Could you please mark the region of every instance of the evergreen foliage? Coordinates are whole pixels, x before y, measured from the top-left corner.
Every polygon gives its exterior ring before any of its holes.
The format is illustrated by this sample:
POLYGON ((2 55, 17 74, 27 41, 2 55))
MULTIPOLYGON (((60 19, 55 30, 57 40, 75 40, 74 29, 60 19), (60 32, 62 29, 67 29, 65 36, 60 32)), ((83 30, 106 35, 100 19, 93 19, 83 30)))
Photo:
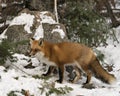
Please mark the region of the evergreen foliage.
POLYGON ((83 1, 83 2, 76 0, 78 1, 73 1, 69 0, 69 2, 67 2, 67 10, 65 18, 63 21, 66 25, 67 30, 69 39, 72 39, 70 40, 75 41, 83 43, 89 46, 97 46, 101 44, 106 45, 106 41, 109 35, 109 29, 110 29, 108 24, 106 22, 104 18, 95 11, 92 2, 90 3, 83 1))
POLYGON ((15 91, 10 91, 12 92, 8 93, 8 96, 17 96, 15 93, 15 91))
POLYGON ((50 95, 54 94, 62 96, 65 95, 69 93, 73 90, 72 88, 67 86, 61 87, 56 88, 55 86, 55 82, 51 82, 50 84, 50 82, 46 82, 46 79, 42 85, 43 86, 39 88, 41 92, 41 96, 44 92, 46 95, 47 96, 52 96, 50 95))
POLYGON ((12 53, 9 51, 13 48, 11 46, 10 48, 10 43, 6 40, 4 40, 0 45, 0 65, 2 65, 6 62, 4 61, 8 59, 6 58, 11 58, 12 57, 12 53))

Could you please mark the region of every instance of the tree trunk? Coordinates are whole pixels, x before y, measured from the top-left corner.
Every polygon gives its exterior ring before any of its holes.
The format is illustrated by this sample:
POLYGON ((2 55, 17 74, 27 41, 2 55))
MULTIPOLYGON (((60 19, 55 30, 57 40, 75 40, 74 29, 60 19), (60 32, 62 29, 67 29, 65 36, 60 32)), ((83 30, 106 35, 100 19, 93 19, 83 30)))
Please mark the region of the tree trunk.
POLYGON ((107 10, 108 14, 111 19, 112 25, 112 27, 116 27, 120 25, 120 22, 117 21, 116 17, 115 17, 113 12, 111 8, 111 6, 108 0, 103 0, 106 8, 107 8, 107 10))
POLYGON ((54 0, 54 10, 56 18, 57 23, 59 23, 58 17, 57 6, 57 0, 54 0))

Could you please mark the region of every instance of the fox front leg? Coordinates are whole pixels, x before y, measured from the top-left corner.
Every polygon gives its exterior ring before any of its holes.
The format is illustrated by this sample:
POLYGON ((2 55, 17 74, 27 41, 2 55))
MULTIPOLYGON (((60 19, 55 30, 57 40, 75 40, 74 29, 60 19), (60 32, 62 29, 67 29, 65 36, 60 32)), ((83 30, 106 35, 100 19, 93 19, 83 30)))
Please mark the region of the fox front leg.
POLYGON ((41 74, 44 76, 48 76, 54 71, 55 67, 53 66, 49 66, 48 70, 45 74, 41 74))
POLYGON ((59 79, 57 81, 58 83, 62 83, 63 79, 64 75, 63 77, 64 71, 64 66, 62 66, 58 68, 59 74, 59 79))

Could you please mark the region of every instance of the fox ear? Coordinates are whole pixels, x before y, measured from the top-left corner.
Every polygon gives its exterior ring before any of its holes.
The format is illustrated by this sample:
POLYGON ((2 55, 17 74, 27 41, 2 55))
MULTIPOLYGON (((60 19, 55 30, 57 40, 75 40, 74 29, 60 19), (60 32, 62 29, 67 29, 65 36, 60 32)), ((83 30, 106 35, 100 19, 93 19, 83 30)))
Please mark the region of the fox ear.
POLYGON ((41 46, 43 44, 44 40, 45 39, 41 38, 39 40, 39 45, 41 46))
POLYGON ((36 40, 34 38, 30 38, 30 44, 32 44, 33 40, 36 40))

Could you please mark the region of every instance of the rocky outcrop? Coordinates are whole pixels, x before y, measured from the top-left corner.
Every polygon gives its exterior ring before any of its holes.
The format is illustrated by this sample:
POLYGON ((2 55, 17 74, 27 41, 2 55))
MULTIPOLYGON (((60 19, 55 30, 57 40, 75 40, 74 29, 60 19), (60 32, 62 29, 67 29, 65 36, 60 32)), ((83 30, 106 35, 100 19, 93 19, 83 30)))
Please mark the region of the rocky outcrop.
POLYGON ((11 44, 16 46, 13 46, 14 51, 17 52, 21 53, 26 54, 26 53, 28 50, 29 39, 33 37, 34 38, 38 40, 41 38, 43 38, 52 42, 59 42, 68 40, 66 33, 65 26, 62 24, 60 24, 56 22, 54 14, 51 13, 47 11, 40 12, 38 11, 31 11, 27 9, 25 9, 21 11, 12 21, 6 31, 6 33, 8 41, 12 42, 14 44, 11 44))
POLYGON ((52 42, 56 43, 64 41, 68 41, 68 38, 67 38, 65 26, 62 24, 49 24, 45 23, 43 24, 44 34, 44 39, 52 42))

